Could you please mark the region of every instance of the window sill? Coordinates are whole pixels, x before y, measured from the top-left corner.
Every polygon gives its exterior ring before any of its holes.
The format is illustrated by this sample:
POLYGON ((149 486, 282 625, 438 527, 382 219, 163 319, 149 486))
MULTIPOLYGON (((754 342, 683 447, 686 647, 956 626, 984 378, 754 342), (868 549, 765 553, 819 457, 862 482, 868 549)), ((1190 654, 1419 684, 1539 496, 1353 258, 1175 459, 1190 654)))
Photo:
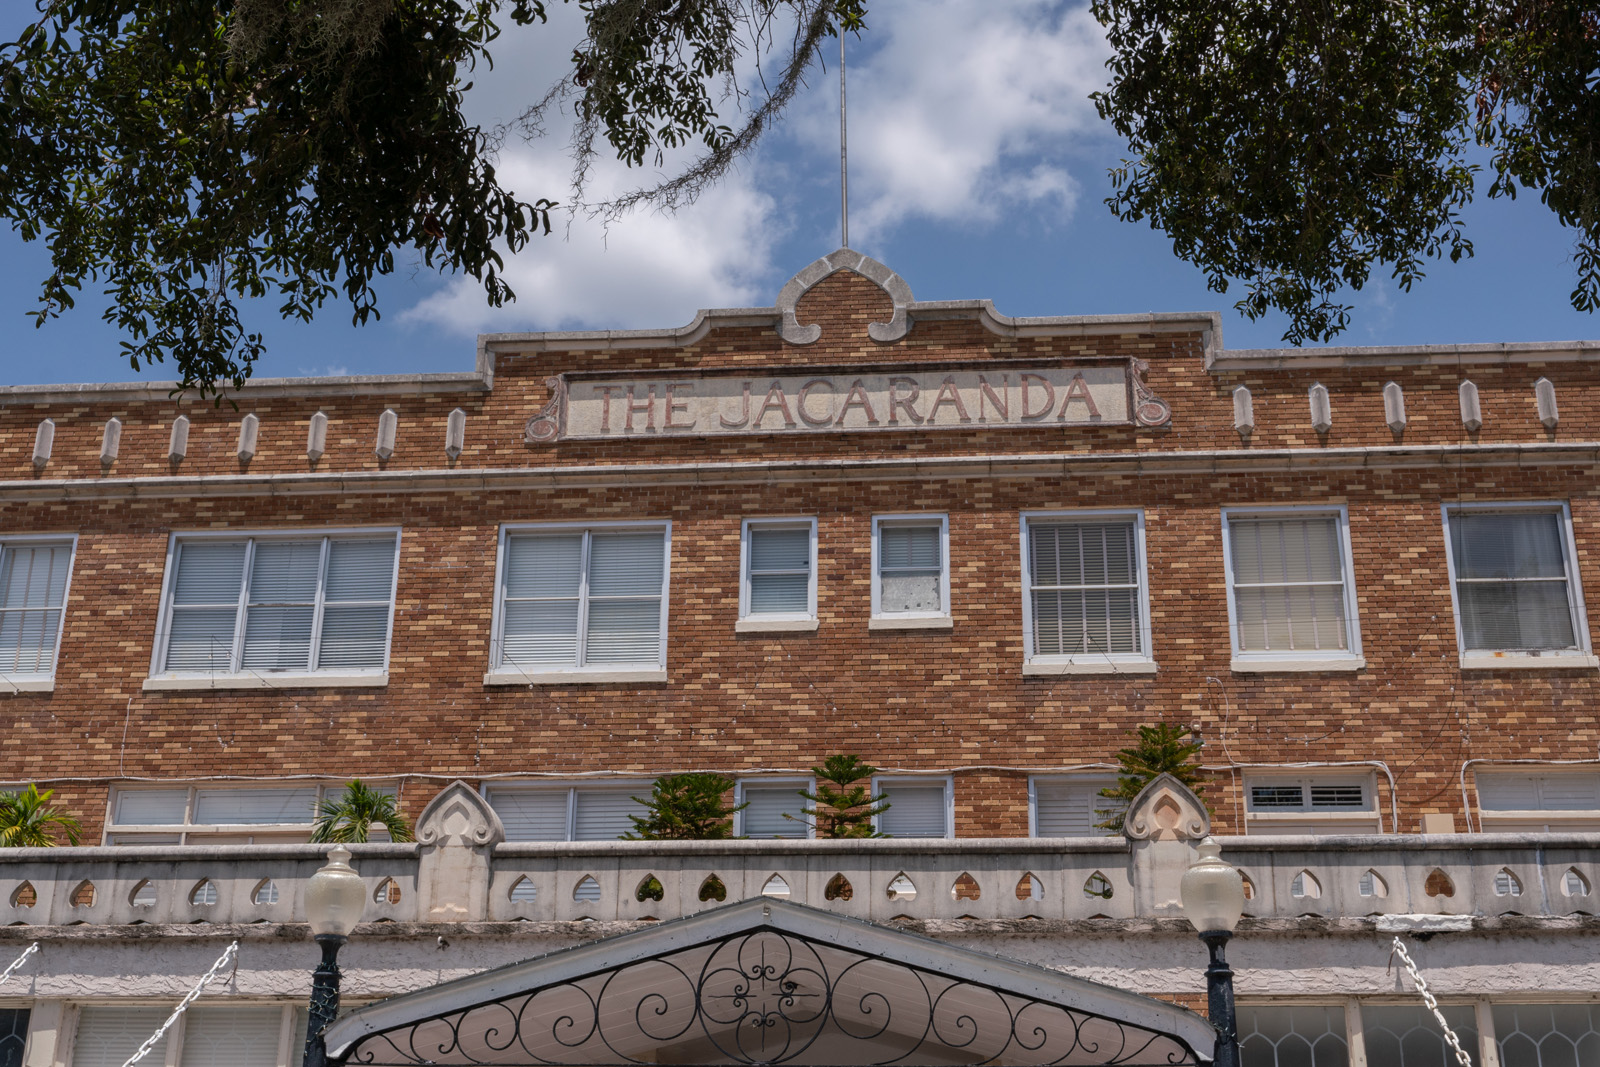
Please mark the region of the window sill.
POLYGON ((1497 670, 1522 669, 1567 670, 1600 668, 1600 657, 1590 654, 1570 652, 1529 653, 1519 652, 1473 652, 1460 654, 1460 668, 1464 670, 1497 670))
POLYGON ((5 678, 0 676, 0 697, 8 692, 15 693, 25 693, 54 692, 54 677, 5 678))
POLYGON ((1022 665, 1023 676, 1047 676, 1109 674, 1151 675, 1158 673, 1158 665, 1153 661, 1098 661, 1065 662, 1029 662, 1022 665))
POLYGON ((1309 672, 1334 672, 1363 670, 1367 665, 1363 656, 1321 658, 1314 657, 1273 659, 1269 658, 1236 657, 1231 660, 1230 669, 1236 673, 1309 672))
POLYGON ((153 676, 145 679, 142 686, 145 691, 278 689, 304 688, 386 687, 389 680, 388 671, 378 673, 339 673, 331 672, 185 676, 173 675, 153 676))
POLYGON ((738 619, 735 628, 736 632, 813 632, 819 629, 819 622, 817 618, 798 619, 747 617, 738 619))
POLYGON ((483 686, 572 685, 632 683, 663 683, 669 681, 666 669, 532 671, 499 669, 487 672, 483 679, 483 686))
POLYGON ((908 617, 886 616, 873 617, 869 619, 868 630, 946 629, 953 629, 953 620, 949 615, 939 616, 908 617))

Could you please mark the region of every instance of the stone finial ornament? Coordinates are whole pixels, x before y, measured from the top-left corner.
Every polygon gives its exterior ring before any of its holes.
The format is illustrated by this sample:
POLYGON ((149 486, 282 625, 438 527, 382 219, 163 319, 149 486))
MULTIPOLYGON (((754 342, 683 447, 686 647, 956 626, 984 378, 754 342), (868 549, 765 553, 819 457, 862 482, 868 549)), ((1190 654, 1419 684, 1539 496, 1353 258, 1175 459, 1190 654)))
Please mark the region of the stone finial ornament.
POLYGON ((252 413, 244 416, 241 422, 236 451, 238 457, 241 461, 248 462, 256 455, 259 432, 259 418, 252 413))
POLYGON ((43 468, 48 462, 51 456, 56 427, 52 419, 46 418, 38 424, 32 458, 33 465, 36 469, 43 468))
POLYGON ((119 452, 123 425, 120 419, 113 417, 106 422, 104 427, 100 455, 100 462, 104 465, 109 465, 117 459, 119 452))
POLYGON ((318 411, 311 418, 309 422, 306 452, 309 461, 316 462, 325 452, 328 419, 324 412, 318 411))
POLYGON ((821 327, 815 324, 802 326, 796 318, 796 305, 804 294, 827 277, 842 270, 848 270, 861 275, 879 286, 892 300, 893 313, 889 322, 868 324, 868 335, 873 341, 888 342, 902 339, 909 331, 908 307, 914 301, 909 285, 896 273, 880 262, 848 248, 841 248, 805 267, 785 284, 777 297, 776 306, 782 316, 778 332, 784 341, 798 345, 813 344, 821 337, 821 327))
POLYGON ((190 421, 185 415, 179 415, 173 421, 170 435, 168 457, 170 461, 179 461, 185 458, 187 450, 190 428, 190 421))
POLYGON ((1393 433, 1400 433, 1405 429, 1407 422, 1404 394, 1399 383, 1391 381, 1384 386, 1383 393, 1385 421, 1393 433))
POLYGON ((1248 436, 1255 429, 1255 422, 1253 406, 1253 397, 1248 387, 1241 385, 1234 389, 1232 395, 1233 400, 1234 428, 1242 436, 1248 436))
POLYGON ((1458 389, 1463 426, 1470 432, 1476 432, 1481 429, 1483 422, 1478 389, 1471 380, 1463 380, 1458 389))
POLYGON ((467 417, 465 411, 460 408, 455 408, 447 418, 445 451, 448 458, 454 460, 458 458, 464 447, 465 430, 467 417))
POLYGON ((1327 388, 1319 382, 1311 386, 1308 395, 1312 428, 1317 434, 1326 434, 1332 427, 1331 402, 1327 388))
POLYGON ((1555 389, 1553 383, 1547 378, 1542 377, 1535 382, 1534 389, 1539 420, 1547 429, 1554 430, 1559 421, 1555 389))
POLYGON ((416 840, 423 845, 465 845, 474 847, 493 846, 505 841, 505 830, 498 815, 478 791, 459 779, 444 788, 426 805, 417 819, 415 830, 416 840))
POLYGON ((1210 834, 1209 814, 1203 802, 1186 786, 1171 774, 1163 773, 1152 779, 1130 804, 1124 818, 1124 835, 1131 840, 1172 841, 1199 841, 1210 834))
POLYGON ((391 457, 395 449, 398 419, 396 412, 392 409, 386 409, 380 416, 375 451, 380 459, 386 460, 391 457))

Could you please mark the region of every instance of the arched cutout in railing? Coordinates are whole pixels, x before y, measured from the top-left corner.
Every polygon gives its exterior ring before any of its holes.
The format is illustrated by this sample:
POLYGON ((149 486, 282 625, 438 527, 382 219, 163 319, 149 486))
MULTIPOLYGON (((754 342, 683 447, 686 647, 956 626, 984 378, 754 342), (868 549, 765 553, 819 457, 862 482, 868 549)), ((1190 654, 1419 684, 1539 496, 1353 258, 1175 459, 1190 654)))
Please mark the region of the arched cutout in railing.
POLYGON ((853 887, 849 880, 841 873, 836 873, 825 885, 824 896, 827 901, 839 900, 850 901, 853 896, 853 887))
POLYGON ((601 898, 601 889, 599 884, 593 876, 586 874, 575 886, 573 892, 573 900, 577 902, 586 903, 598 902, 601 898))
POLYGON ((210 907, 217 903, 219 896, 217 886, 208 878, 203 879, 192 888, 188 896, 189 903, 194 906, 210 907))
POLYGON ((252 902, 259 906, 267 906, 277 904, 280 898, 279 890, 272 878, 263 878, 254 888, 251 895, 252 902))
POLYGON ((147 879, 138 882, 129 893, 129 904, 134 907, 153 907, 157 902, 158 897, 155 885, 147 879))
POLYGON ((886 888, 886 895, 889 900, 908 902, 914 900, 917 894, 917 888, 910 878, 902 871, 892 878, 886 888))
POLYGON ((1454 883, 1442 869, 1436 868, 1427 876, 1424 887, 1426 894, 1432 897, 1453 897, 1455 892, 1454 883))
POLYGON ((698 899, 702 902, 709 902, 713 900, 720 902, 726 901, 727 889, 725 883, 714 873, 707 876, 702 882, 698 892, 698 899))
POLYGON ((1241 872, 1241 876, 1244 896, 1246 900, 1255 900, 1257 893, 1255 883, 1248 875, 1241 872))
POLYGON ((1321 884, 1309 870, 1303 870, 1295 875, 1290 884, 1290 894, 1297 899, 1320 899, 1322 892, 1321 884))
POLYGON ((94 905, 96 897, 96 891, 93 882, 86 879, 76 884, 69 897, 70 906, 74 908, 88 908, 94 905))
POLYGON ((761 891, 761 895, 781 899, 787 899, 791 892, 788 882, 775 872, 765 883, 761 891))
POLYGON ((388 877, 379 882, 373 893, 373 903, 391 906, 398 904, 402 898, 402 891, 400 886, 394 878, 388 877))
POLYGON ((1494 890, 1497 896, 1520 896, 1523 892, 1523 885, 1520 879, 1508 868, 1502 867, 1494 875, 1494 890))
POLYGON ((1385 898, 1388 894, 1388 887, 1386 882, 1375 870, 1369 869, 1358 878, 1358 891, 1360 896, 1367 898, 1385 898))
POLYGON ((30 881, 23 881, 12 891, 9 900, 11 908, 33 908, 37 902, 37 891, 30 881))
POLYGON ((979 899, 981 895, 981 890, 976 880, 967 872, 963 872, 952 885, 950 890, 953 901, 974 901, 979 899))
POLYGON ((1101 871, 1096 871, 1088 877, 1084 884, 1083 891, 1086 897, 1110 900, 1114 894, 1114 889, 1108 878, 1101 871))
POLYGON ((664 887, 658 878, 653 873, 648 875, 636 886, 635 897, 638 902, 652 901, 659 902, 663 900, 664 894, 664 887))
POLYGON ((1564 874, 1562 880, 1563 893, 1569 897, 1587 896, 1591 890, 1591 884, 1587 878, 1574 867, 1567 870, 1564 874))
POLYGON ((1015 897, 1021 901, 1036 901, 1043 900, 1044 894, 1042 880, 1030 872, 1025 872, 1018 881, 1015 890, 1015 897))
POLYGON ((514 903, 531 903, 537 900, 538 891, 534 882, 526 876, 520 876, 510 887, 508 895, 509 900, 514 903))

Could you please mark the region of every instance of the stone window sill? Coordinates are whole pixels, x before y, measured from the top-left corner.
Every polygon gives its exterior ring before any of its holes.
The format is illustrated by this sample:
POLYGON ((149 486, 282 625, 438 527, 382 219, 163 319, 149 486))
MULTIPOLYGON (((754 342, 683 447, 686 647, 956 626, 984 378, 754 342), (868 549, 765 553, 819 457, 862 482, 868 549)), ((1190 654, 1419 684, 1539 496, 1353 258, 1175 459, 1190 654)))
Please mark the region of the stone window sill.
POLYGON ((868 630, 874 630, 953 629, 953 619, 949 616, 914 617, 880 616, 869 619, 868 630))
POLYGON ((154 676, 145 679, 142 686, 145 691, 277 689, 300 688, 384 687, 389 683, 388 671, 378 673, 354 673, 314 672, 187 676, 172 675, 154 676))
POLYGON ((1590 654, 1571 652, 1534 653, 1512 652, 1469 652, 1460 655, 1460 667, 1464 670, 1559 670, 1592 669, 1600 668, 1600 657, 1590 654))
POLYGON ((737 620, 735 630, 740 633, 757 632, 813 632, 819 629, 819 622, 817 618, 796 619, 747 617, 737 620))
POLYGON ((1158 673, 1158 665, 1153 661, 1112 661, 1101 660, 1074 662, 1030 662, 1023 665, 1022 672, 1024 676, 1104 675, 1113 674, 1149 675, 1158 673))
POLYGON ((25 693, 54 692, 54 677, 32 677, 8 678, 0 675, 0 697, 8 692, 15 693, 25 693))
POLYGON ((635 683, 663 683, 669 681, 666 669, 538 671, 531 672, 513 669, 498 669, 485 673, 483 680, 483 686, 573 685, 635 683))
POLYGON ((1367 665, 1363 657, 1342 656, 1322 658, 1313 657, 1276 659, 1263 657, 1234 657, 1229 666, 1234 673, 1310 672, 1343 672, 1363 670, 1367 665))

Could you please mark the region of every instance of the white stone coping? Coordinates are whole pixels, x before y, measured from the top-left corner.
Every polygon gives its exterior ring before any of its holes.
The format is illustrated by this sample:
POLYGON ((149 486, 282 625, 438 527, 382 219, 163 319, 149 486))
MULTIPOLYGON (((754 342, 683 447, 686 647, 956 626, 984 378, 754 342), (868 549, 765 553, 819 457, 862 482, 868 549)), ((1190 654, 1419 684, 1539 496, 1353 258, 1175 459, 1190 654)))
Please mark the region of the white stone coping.
POLYGON ((191 675, 162 675, 147 677, 141 687, 148 691, 281 689, 288 688, 380 688, 388 685, 389 675, 387 670, 380 672, 285 672, 191 675))
POLYGON ((668 672, 663 669, 614 670, 527 671, 501 668, 487 672, 483 678, 483 686, 505 686, 528 685, 547 686, 634 683, 663 683, 669 680, 668 672))

